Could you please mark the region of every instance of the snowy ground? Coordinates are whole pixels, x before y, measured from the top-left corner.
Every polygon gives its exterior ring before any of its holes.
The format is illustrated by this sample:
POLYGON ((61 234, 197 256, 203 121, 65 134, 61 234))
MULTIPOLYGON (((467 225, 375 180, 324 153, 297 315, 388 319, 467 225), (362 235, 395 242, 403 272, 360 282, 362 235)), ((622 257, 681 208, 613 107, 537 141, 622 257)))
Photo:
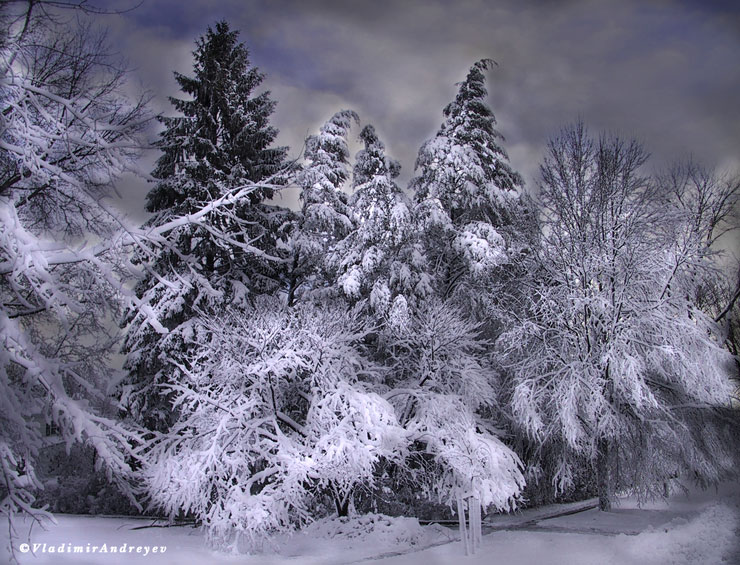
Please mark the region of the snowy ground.
MULTIPOLYGON (((482 546, 474 556, 463 557, 457 532, 438 525, 422 527, 413 519, 376 516, 359 517, 348 522, 334 519, 320 522, 289 538, 276 540, 275 546, 256 556, 235 556, 216 553, 205 548, 202 532, 190 527, 132 529, 151 525, 151 520, 71 516, 57 516, 58 524, 49 526, 45 531, 36 526, 28 533, 28 524, 17 527, 23 538, 15 542, 16 549, 24 542, 34 547, 35 554, 17 552, 20 564, 96 564, 140 563, 149 565, 176 564, 223 564, 238 563, 248 565, 345 564, 371 561, 391 565, 466 563, 472 565, 503 563, 510 565, 584 564, 684 565, 740 564, 740 485, 725 485, 717 489, 674 495, 668 503, 652 503, 641 508, 631 499, 624 499, 612 513, 601 513, 595 509, 548 519, 558 507, 543 507, 512 516, 494 518, 485 528, 482 546), (81 546, 82 552, 70 553, 75 546, 81 546), (99 553, 104 544, 108 552, 99 553), (114 545, 119 553, 111 553, 114 545)), ((3 531, 2 544, 7 547, 7 531, 3 531)), ((0 562, 10 559, 5 548, 0 562)))

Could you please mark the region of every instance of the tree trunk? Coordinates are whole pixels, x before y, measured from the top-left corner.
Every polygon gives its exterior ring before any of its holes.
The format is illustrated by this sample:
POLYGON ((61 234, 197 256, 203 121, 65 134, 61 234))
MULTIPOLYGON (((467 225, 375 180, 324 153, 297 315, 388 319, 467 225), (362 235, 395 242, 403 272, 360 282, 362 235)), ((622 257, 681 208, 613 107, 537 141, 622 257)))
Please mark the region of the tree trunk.
POLYGON ((295 301, 295 295, 298 285, 298 276, 297 272, 299 263, 298 253, 295 253, 293 259, 292 266, 289 278, 289 286, 287 296, 287 304, 290 308, 294 305, 295 301))
POLYGON ((458 494, 457 499, 457 504, 459 523, 459 528, 461 540, 462 546, 463 544, 464 553, 466 556, 470 554, 468 535, 466 525, 465 503, 461 495, 458 494))
POLYGON ((334 495, 334 502, 338 517, 346 517, 348 516, 350 496, 347 493, 343 498, 338 495, 334 495))
POLYGON ((614 481, 612 463, 613 459, 612 454, 613 447, 608 440, 602 439, 598 441, 596 466, 597 476, 597 487, 599 502, 599 509, 602 511, 610 511, 612 507, 612 501, 614 497, 614 481))

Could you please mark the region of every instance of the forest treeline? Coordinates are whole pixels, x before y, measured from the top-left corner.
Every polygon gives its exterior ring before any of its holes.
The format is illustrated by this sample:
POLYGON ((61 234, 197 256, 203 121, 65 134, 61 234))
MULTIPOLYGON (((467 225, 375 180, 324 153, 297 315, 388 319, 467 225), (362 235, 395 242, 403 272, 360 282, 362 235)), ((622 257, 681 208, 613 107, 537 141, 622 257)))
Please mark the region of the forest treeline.
POLYGON ((655 173, 640 142, 610 134, 594 134, 581 122, 565 126, 548 141, 537 185, 528 190, 508 158, 487 97, 486 78, 494 63, 484 58, 470 66, 435 135, 420 147, 409 186, 398 186, 400 164, 389 155, 376 129, 350 109, 338 109, 306 142, 300 161, 289 161, 270 119, 276 105, 236 31, 223 21, 207 29, 194 45, 192 74, 175 74, 180 92, 167 116, 152 116, 145 97, 131 98, 124 68, 83 13, 72 19, 53 11, 66 3, 33 0, 1 6, 0 83, 0 448, 2 513, 41 517, 71 493, 94 511, 100 497, 119 497, 135 511, 196 518, 216 545, 257 545, 268 536, 328 515, 371 511, 436 518, 451 510, 480 528, 481 513, 596 495, 606 511, 618 492, 661 497, 668 482, 680 476, 707 485, 736 476, 740 422, 737 408, 740 278, 722 259, 722 237, 738 227, 739 175, 724 175, 687 160, 655 173), (117 178, 136 167, 154 121, 159 121, 158 158, 146 204, 151 217, 143 226, 130 227, 111 204, 117 178), (80 443, 90 448, 96 472, 49 481, 45 452, 61 439, 69 449, 80 443), (299 209, 284 208, 275 197, 288 186, 300 189, 299 209), (350 156, 351 137, 360 139, 360 152, 350 156), (125 355, 123 370, 115 368, 114 355, 125 355))

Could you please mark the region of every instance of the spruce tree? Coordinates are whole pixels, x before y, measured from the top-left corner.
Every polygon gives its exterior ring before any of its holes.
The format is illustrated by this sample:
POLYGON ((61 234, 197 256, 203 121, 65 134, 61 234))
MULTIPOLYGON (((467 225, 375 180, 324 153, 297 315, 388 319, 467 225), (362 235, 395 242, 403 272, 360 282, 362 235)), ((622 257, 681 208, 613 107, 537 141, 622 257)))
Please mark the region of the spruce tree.
MULTIPOLYGON (((480 367, 481 382, 487 388, 478 390, 472 395, 483 403, 476 405, 465 398, 464 403, 490 430, 511 428, 509 418, 501 408, 510 395, 511 381, 506 371, 487 353, 494 339, 507 326, 506 316, 515 316, 527 269, 526 261, 533 242, 533 217, 524 191, 522 178, 510 165, 494 115, 486 101, 485 73, 494 63, 490 60, 480 60, 471 67, 464 81, 459 84, 456 98, 443 109, 445 119, 435 137, 424 143, 419 152, 416 167, 417 176, 409 182, 414 194, 419 236, 435 295, 414 319, 415 327, 431 327, 437 334, 436 340, 444 344, 450 335, 446 327, 469 327, 469 349, 459 352, 470 364, 450 381, 463 389, 473 367, 480 367), (444 312, 450 321, 434 326, 434 311, 444 312)), ((411 333, 407 349, 412 360, 416 351, 424 351, 430 342, 419 330, 411 333)), ((409 413, 421 408, 410 405, 409 413)), ((439 352, 437 346, 431 348, 436 356, 439 352)), ((398 343, 395 349, 404 351, 398 343)))
POLYGON ((416 166, 419 175, 410 182, 426 229, 430 259, 437 267, 438 291, 446 297, 465 278, 489 274, 491 269, 506 263, 526 245, 521 226, 530 220, 522 201, 523 178, 510 167, 507 154, 500 144, 502 136, 495 128, 495 116, 485 101, 487 95, 484 72, 494 63, 486 58, 475 63, 459 87, 457 96, 444 110, 445 121, 435 136, 420 148, 416 166))
POLYGON ((385 156, 385 147, 372 125, 367 125, 361 130, 360 139, 364 144, 364 149, 358 152, 353 171, 353 194, 351 202, 358 222, 358 234, 361 241, 379 244, 396 238, 401 234, 393 233, 391 228, 400 226, 399 220, 408 215, 408 205, 400 189, 394 180, 400 174, 400 162, 385 156))
POLYGON ((123 396, 134 416, 151 429, 166 428, 172 420, 171 405, 160 393, 162 383, 177 381, 179 372, 189 370, 182 360, 204 336, 195 337, 192 321, 199 313, 214 314, 230 304, 237 306, 256 293, 272 291, 278 286, 280 261, 276 257, 280 226, 286 223, 286 212, 264 204, 264 200, 271 197, 284 163, 287 147, 271 147, 278 131, 268 123, 275 106, 268 92, 253 94, 263 79, 263 74, 250 63, 247 49, 225 22, 219 22, 196 42, 193 77, 175 73, 180 89, 189 99, 170 98, 179 116, 162 118, 165 129, 158 144, 163 153, 152 174, 158 182, 148 195, 147 210, 154 213, 147 226, 158 226, 177 216, 189 214, 246 186, 255 186, 246 196, 212 214, 201 224, 186 224, 171 231, 156 257, 138 257, 149 273, 136 288, 137 295, 150 303, 160 322, 170 333, 163 335, 155 332, 138 311, 130 311, 123 322, 129 326, 123 349, 128 356, 125 368, 129 373, 123 396))
POLYGON ((408 308, 417 298, 428 294, 429 286, 425 271, 425 260, 414 240, 414 220, 410 202, 394 180, 400 172, 400 164, 385 155, 385 147, 372 125, 366 125, 359 135, 365 146, 357 155, 353 171, 353 194, 350 200, 357 228, 334 248, 331 259, 337 265, 338 271, 337 283, 343 294, 353 301, 368 299, 373 311, 381 317, 389 316, 399 323, 408 316, 408 308))
POLYGON ((320 129, 319 134, 310 136, 306 139, 304 156, 307 163, 297 176, 297 182, 301 189, 302 207, 291 238, 292 262, 288 287, 288 304, 293 305, 300 286, 309 284, 319 288, 327 278, 325 260, 327 251, 340 240, 347 236, 354 228, 353 216, 346 193, 341 189, 349 176, 348 164, 349 154, 346 137, 353 120, 359 124, 359 118, 354 111, 342 110, 333 115, 320 129))
MULTIPOLYGON (((236 186, 261 181, 277 173, 283 166, 287 147, 270 148, 278 132, 268 121, 276 106, 268 91, 253 96, 253 92, 263 81, 264 75, 250 63, 247 47, 238 41, 238 31, 230 31, 228 23, 220 21, 197 41, 194 55, 194 77, 174 72, 181 91, 192 99, 170 98, 170 102, 181 116, 161 118, 166 129, 162 134, 159 146, 163 152, 152 175, 160 181, 148 196, 148 211, 170 215, 186 213, 205 201, 217 198, 236 186)), ((262 188, 251 195, 251 202, 256 203, 272 196, 272 189, 262 188)))
POLYGON ((416 166, 420 174, 412 183, 418 201, 437 198, 455 225, 470 221, 484 221, 500 226, 512 222, 510 200, 518 195, 523 185, 522 177, 512 169, 508 162, 508 156, 500 144, 504 137, 495 129, 496 120, 493 113, 485 101, 487 95, 484 72, 494 63, 489 59, 482 59, 472 66, 465 80, 460 85, 455 99, 445 107, 443 113, 446 118, 435 137, 424 144, 420 150, 416 166))

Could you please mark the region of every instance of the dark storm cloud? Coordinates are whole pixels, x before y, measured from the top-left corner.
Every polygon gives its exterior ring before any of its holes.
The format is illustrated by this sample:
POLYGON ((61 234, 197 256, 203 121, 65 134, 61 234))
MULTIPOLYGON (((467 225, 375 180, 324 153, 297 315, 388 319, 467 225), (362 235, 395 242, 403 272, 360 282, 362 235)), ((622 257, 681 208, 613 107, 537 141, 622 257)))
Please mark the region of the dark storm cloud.
POLYGON ((289 144, 297 156, 305 135, 313 132, 332 112, 345 107, 357 110, 364 122, 374 122, 392 154, 404 164, 403 180, 410 178, 418 146, 439 128, 442 107, 455 95, 455 82, 462 80, 473 61, 488 56, 500 63, 489 75, 490 100, 514 166, 533 184, 544 143, 561 126, 581 116, 594 130, 608 130, 640 138, 654 155, 655 166, 689 153, 716 166, 739 166, 740 128, 737 91, 740 84, 740 33, 738 9, 732 2, 692 2, 687 0, 642 2, 492 2, 472 0, 458 2, 392 1, 360 2, 265 1, 180 2, 160 0, 145 3, 140 9, 105 21, 144 81, 157 93, 159 110, 170 112, 164 96, 177 93, 171 70, 190 73, 194 40, 219 18, 227 19, 250 49, 252 61, 269 75, 265 83, 279 104, 273 121, 281 130, 280 143, 289 144))

